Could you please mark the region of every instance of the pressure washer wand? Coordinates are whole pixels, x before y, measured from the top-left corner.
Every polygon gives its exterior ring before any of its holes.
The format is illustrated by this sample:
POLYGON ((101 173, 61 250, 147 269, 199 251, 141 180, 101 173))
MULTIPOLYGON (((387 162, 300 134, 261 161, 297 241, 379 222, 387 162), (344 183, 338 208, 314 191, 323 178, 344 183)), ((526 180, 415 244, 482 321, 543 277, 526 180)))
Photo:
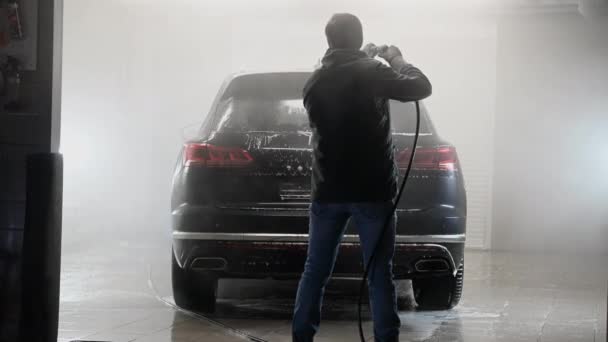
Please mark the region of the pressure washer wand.
MULTIPOLYGON (((415 155, 420 129, 420 109, 419 102, 415 100, 416 112, 416 126, 415 135, 412 147, 412 152, 409 157, 408 167, 405 172, 398 194, 394 201, 392 209, 385 219, 382 230, 372 252, 372 253, 364 268, 363 278, 362 278, 359 292, 358 305, 358 325, 360 338, 361 342, 366 342, 362 326, 362 303, 363 293, 368 275, 371 266, 384 235, 386 232, 392 220, 397 208, 399 202, 402 195, 410 173, 415 155)), ((374 269, 372 269, 372 277, 374 269)))

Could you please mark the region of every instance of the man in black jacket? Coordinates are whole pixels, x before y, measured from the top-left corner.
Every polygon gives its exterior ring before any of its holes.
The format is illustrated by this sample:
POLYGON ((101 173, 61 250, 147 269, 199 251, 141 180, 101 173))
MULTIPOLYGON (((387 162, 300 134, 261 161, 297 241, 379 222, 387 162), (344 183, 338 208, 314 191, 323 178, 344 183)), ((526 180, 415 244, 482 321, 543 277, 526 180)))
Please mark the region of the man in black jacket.
POLYGON ((394 160, 388 100, 413 101, 428 97, 432 91, 430 82, 422 72, 405 61, 397 46, 377 47, 370 43, 361 51, 363 39, 361 22, 352 14, 335 14, 325 28, 329 48, 322 60, 322 66, 314 72, 304 88, 304 104, 307 109, 313 134, 313 164, 308 255, 298 289, 293 320, 293 341, 312 341, 319 326, 323 292, 333 269, 339 245, 348 219, 352 217, 358 230, 364 259, 366 264, 378 239, 382 238, 370 271, 368 281, 376 341, 398 341, 400 322, 397 311, 395 286, 393 281, 392 264, 395 236, 395 217, 381 238, 383 221, 389 213, 396 195, 398 170, 394 160), (388 63, 390 67, 375 59, 376 54, 388 63))

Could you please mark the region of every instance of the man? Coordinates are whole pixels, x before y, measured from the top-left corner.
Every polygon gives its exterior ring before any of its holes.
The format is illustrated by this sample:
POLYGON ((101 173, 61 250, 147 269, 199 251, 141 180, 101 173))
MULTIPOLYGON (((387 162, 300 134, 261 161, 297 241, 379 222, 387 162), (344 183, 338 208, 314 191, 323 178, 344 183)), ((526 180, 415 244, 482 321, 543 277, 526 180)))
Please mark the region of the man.
MULTIPOLYGON (((380 234, 397 192, 398 168, 394 162, 388 100, 411 101, 424 99, 431 94, 431 84, 420 70, 405 62, 398 48, 394 46, 377 48, 372 43, 360 50, 363 40, 362 27, 358 18, 350 14, 334 14, 325 28, 329 48, 322 60, 322 66, 314 72, 304 88, 304 104, 307 109, 313 134, 312 204, 310 210, 309 244, 307 258, 298 289, 293 320, 293 340, 298 342, 311 341, 318 329, 324 289, 332 272, 339 245, 348 219, 352 218, 358 230, 365 264, 369 260, 380 234), (389 63, 390 67, 373 58, 378 54, 389 63)), ((374 326, 375 341, 398 341, 400 322, 397 311, 395 286, 393 281, 392 264, 395 236, 395 216, 383 237, 370 270, 368 282, 374 326)))

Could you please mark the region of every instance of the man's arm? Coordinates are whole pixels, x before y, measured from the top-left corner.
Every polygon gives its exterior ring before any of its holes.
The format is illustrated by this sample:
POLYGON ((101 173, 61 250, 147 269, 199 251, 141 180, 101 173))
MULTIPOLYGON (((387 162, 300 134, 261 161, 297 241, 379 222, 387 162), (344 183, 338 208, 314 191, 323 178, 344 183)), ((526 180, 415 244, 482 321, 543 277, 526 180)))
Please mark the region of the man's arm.
POLYGON ((372 84, 373 90, 376 96, 393 99, 404 102, 421 100, 431 95, 432 91, 432 86, 429 80, 419 69, 408 63, 404 60, 398 48, 392 46, 384 49, 385 50, 378 55, 389 62, 390 68, 380 63, 377 67, 372 76, 372 84))

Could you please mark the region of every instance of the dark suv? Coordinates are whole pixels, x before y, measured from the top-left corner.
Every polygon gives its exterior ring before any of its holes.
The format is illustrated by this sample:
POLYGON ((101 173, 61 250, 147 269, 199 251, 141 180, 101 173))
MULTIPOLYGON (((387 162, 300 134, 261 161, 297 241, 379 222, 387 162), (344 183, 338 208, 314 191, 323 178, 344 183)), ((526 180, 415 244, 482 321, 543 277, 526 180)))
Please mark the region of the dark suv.
MULTIPOLYGON (((173 182, 172 205, 173 246, 172 278, 174 298, 178 306, 209 312, 215 309, 218 278, 259 278, 292 279, 301 276, 307 252, 308 213, 310 201, 311 135, 306 111, 302 103, 302 89, 310 72, 281 72, 238 74, 228 79, 221 88, 197 138, 184 144, 177 162, 173 182)), ((459 303, 462 290, 466 217, 466 196, 461 172, 455 148, 438 136, 422 104, 420 137, 411 175, 399 205, 394 270, 395 279, 411 279, 418 307, 432 309, 450 309, 459 303)), ((401 170, 406 169, 415 130, 415 108, 413 103, 390 102, 396 160, 401 170)), ((361 277, 362 259, 355 227, 349 222, 333 273, 334 277, 361 277)))

